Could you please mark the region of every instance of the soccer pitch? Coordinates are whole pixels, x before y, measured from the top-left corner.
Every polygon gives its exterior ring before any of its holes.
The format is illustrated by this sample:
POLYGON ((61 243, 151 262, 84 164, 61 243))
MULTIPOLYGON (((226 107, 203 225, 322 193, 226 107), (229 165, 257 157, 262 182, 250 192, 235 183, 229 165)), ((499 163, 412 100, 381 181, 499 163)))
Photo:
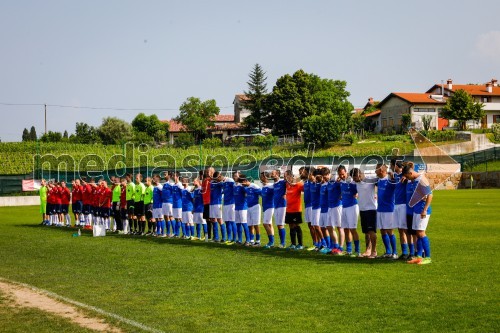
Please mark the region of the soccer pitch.
MULTIPOLYGON (((183 240, 111 235, 94 239, 88 231, 80 237, 72 237, 75 229, 39 226, 38 207, 0 208, 0 278, 31 285, 106 311, 161 331, 190 332, 196 331, 257 332, 360 332, 470 331, 491 332, 500 330, 499 260, 500 190, 434 191, 433 210, 428 231, 432 246, 432 264, 423 266, 409 265, 399 261, 328 256, 304 251, 269 250, 183 240)), ((7 307, 9 299, 0 293, 0 331, 75 332, 88 331, 66 321, 35 310, 7 307)), ((93 313, 126 332, 138 332, 138 328, 118 320, 93 313)), ((311 244, 307 229, 303 225, 306 246, 311 244)), ((377 252, 384 253, 380 241, 377 252)), ((262 229, 263 241, 267 237, 262 229)))

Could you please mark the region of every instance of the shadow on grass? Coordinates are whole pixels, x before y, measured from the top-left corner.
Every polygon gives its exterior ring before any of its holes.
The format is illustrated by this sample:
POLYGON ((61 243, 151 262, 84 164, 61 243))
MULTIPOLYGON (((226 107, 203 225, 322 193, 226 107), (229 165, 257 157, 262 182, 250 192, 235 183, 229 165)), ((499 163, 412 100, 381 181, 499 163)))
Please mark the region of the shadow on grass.
MULTIPOLYGON (((404 263, 404 261, 384 259, 352 258, 345 256, 339 256, 323 254, 313 251, 309 251, 303 250, 299 251, 276 248, 266 249, 262 247, 248 247, 241 245, 228 245, 219 243, 200 241, 194 241, 176 238, 166 238, 146 236, 128 235, 121 235, 114 233, 107 233, 105 237, 110 238, 145 243, 162 244, 166 244, 192 248, 194 247, 205 248, 209 250, 222 249, 226 251, 250 254, 252 255, 271 256, 276 258, 297 259, 307 260, 324 263, 337 264, 391 265, 404 263)), ((75 227, 49 227, 36 224, 21 224, 20 227, 25 227, 42 230, 53 231, 64 233, 70 236, 79 230, 75 227)), ((92 230, 85 230, 81 229, 81 237, 88 238, 93 238, 92 230)))

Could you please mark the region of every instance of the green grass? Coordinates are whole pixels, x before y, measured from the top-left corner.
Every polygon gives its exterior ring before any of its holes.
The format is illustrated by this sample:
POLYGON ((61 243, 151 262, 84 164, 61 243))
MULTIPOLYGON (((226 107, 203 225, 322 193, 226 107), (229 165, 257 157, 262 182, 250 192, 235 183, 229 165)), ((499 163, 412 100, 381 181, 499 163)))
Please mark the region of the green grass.
MULTIPOLYGON (((425 266, 408 265, 402 262, 326 256, 314 253, 234 247, 210 243, 111 235, 103 238, 92 238, 88 232, 78 239, 71 236, 74 230, 38 226, 37 207, 0 208, 0 277, 33 285, 165 331, 290 332, 370 331, 375 332, 458 331, 494 332, 500 329, 499 234, 500 190, 460 190, 456 191, 436 191, 428 234, 431 240, 433 264, 425 266)), ((137 331, 124 324, 118 324, 127 331, 137 331)), ((384 251, 379 243, 379 254, 384 251)), ((305 242, 311 244, 308 235, 305 242)))
POLYGON ((500 171, 500 160, 496 160, 494 161, 490 161, 483 163, 476 164, 466 168, 464 171, 471 172, 473 172, 500 171))

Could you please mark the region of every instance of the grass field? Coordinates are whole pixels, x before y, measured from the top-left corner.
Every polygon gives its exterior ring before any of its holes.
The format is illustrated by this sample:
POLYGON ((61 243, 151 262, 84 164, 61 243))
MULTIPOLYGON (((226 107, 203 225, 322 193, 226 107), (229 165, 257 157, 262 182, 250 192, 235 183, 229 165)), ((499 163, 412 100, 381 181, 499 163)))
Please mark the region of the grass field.
MULTIPOLYGON (((500 191, 496 190, 435 191, 431 220, 428 232, 432 246, 432 264, 424 266, 409 265, 402 262, 328 256, 304 251, 292 252, 276 249, 247 248, 200 242, 113 235, 94 239, 88 231, 78 238, 72 237, 73 229, 45 227, 39 226, 38 207, 0 208, 0 277, 29 284, 105 310, 163 331, 290 332, 367 332, 465 331, 492 332, 500 330, 500 262, 496 256, 500 251, 499 233, 500 191)), ((1 306, 0 311, 1 331, 25 331, 52 332, 58 327, 63 331, 86 331, 34 310, 24 309, 17 315, 1 306)), ((111 320, 125 331, 136 332, 136 328, 111 320)), ((0 297, 0 305, 6 301, 0 297)), ((383 252, 379 243, 379 253, 383 252)))

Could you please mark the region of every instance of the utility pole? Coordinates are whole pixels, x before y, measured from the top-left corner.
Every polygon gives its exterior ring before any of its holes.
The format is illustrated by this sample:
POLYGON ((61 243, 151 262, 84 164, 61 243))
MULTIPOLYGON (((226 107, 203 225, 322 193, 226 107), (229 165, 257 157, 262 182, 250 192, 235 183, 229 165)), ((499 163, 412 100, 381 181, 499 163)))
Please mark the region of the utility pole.
POLYGON ((45 134, 47 134, 47 106, 48 105, 44 104, 45 116, 45 134))

